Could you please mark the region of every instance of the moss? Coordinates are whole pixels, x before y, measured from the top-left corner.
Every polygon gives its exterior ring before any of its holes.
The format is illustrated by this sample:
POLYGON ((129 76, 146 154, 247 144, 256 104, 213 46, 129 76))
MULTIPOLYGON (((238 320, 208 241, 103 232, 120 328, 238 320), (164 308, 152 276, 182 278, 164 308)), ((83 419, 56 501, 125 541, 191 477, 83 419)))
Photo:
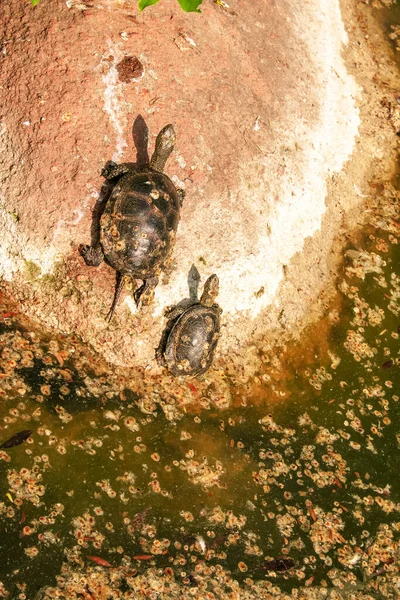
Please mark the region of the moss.
POLYGON ((20 219, 19 216, 19 214, 14 210, 9 210, 4 203, 0 203, 0 207, 6 214, 12 218, 15 223, 18 223, 20 219))
POLYGON ((33 261, 27 260, 25 260, 24 269, 24 274, 27 280, 31 282, 35 281, 41 277, 42 273, 40 266, 38 265, 33 261))
POLYGON ((74 298, 75 302, 79 304, 82 300, 82 293, 87 293, 88 290, 92 289, 93 284, 92 281, 77 282, 75 278, 71 278, 67 264, 65 261, 60 261, 54 265, 52 272, 47 274, 44 274, 40 282, 40 286, 43 291, 45 288, 50 296, 58 295, 60 299, 65 298, 74 298))

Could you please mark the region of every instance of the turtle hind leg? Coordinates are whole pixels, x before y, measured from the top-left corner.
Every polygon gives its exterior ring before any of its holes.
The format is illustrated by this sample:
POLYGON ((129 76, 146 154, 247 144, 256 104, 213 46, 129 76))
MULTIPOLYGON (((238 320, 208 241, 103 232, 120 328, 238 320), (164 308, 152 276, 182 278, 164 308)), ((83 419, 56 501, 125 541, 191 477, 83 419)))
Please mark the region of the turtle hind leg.
POLYGON ((119 165, 111 161, 106 164, 106 166, 101 170, 101 175, 107 180, 112 180, 116 178, 126 174, 131 170, 128 165, 124 163, 119 165))
POLYGON ((100 244, 92 246, 86 245, 82 245, 79 247, 79 251, 85 262, 88 266, 98 266, 103 262, 104 256, 102 248, 100 244))
POLYGON ((112 304, 110 309, 106 317, 106 322, 110 323, 115 311, 117 304, 126 281, 126 277, 119 272, 117 272, 116 279, 116 283, 115 292, 112 304))
POLYGON ((154 296, 154 290, 157 285, 159 280, 158 276, 154 276, 143 281, 143 284, 133 293, 135 303, 137 307, 149 305, 152 301, 154 296))

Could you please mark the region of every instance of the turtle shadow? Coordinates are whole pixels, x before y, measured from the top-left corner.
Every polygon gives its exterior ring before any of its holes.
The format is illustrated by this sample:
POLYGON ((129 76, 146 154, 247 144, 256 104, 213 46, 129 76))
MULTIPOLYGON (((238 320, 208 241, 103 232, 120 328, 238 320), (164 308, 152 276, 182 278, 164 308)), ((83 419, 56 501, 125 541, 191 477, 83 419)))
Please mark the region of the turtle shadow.
POLYGON ((187 280, 189 295, 190 296, 183 299, 174 306, 185 308, 194 304, 199 303, 199 297, 198 295, 200 279, 201 279, 200 274, 198 270, 193 263, 188 273, 187 280))
POLYGON ((150 159, 148 152, 148 142, 149 130, 144 119, 141 115, 138 115, 135 120, 132 127, 132 136, 133 140, 136 150, 136 163, 135 163, 138 167, 145 166, 149 165, 150 159))
MULTIPOLYGON (((138 115, 133 123, 132 130, 132 135, 133 141, 136 151, 136 162, 129 162, 123 163, 134 169, 139 170, 149 165, 150 161, 148 151, 148 128, 144 119, 141 115, 138 115)), ((106 205, 118 180, 105 180, 101 187, 99 195, 92 212, 92 220, 90 232, 91 238, 90 246, 96 247, 100 241, 100 220, 106 205)), ((111 159, 105 163, 103 169, 106 169, 114 163, 111 159)))

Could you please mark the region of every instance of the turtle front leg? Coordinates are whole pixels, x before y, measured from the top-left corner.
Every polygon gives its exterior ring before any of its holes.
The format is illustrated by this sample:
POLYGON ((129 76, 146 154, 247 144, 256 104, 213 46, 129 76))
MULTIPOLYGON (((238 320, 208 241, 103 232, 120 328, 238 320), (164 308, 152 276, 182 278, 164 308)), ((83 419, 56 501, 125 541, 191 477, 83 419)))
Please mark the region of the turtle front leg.
POLYGON ((167 308, 164 310, 164 314, 165 318, 171 321, 175 320, 182 315, 185 311, 185 307, 176 305, 167 308))
POLYGON ((111 161, 102 169, 101 174, 106 180, 111 180, 121 176, 129 172, 130 170, 129 166, 125 163, 118 165, 112 161, 111 161))
POLYGON ((98 266, 103 262, 104 256, 102 248, 100 244, 94 246, 82 245, 78 248, 81 255, 84 259, 86 264, 89 266, 98 266))
POLYGON ((152 301, 154 296, 154 290, 157 285, 159 280, 158 276, 155 276, 148 279, 144 280, 143 284, 134 292, 133 296, 137 307, 149 305, 152 301))

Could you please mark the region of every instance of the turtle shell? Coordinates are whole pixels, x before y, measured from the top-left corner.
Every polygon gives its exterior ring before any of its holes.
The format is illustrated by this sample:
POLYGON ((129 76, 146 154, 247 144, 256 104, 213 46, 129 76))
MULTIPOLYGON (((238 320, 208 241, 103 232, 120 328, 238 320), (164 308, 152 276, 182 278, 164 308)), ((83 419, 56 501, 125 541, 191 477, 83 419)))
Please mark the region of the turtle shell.
POLYGON ((180 202, 175 186, 168 176, 163 173, 149 169, 143 172, 134 172, 123 175, 112 191, 100 221, 100 239, 106 262, 121 274, 129 274, 138 279, 145 279, 158 273, 159 269, 172 250, 179 220, 180 202))
POLYGON ((216 306, 209 307, 199 304, 188 307, 177 319, 170 331, 166 344, 164 356, 167 368, 174 375, 196 376, 205 372, 211 365, 215 348, 218 340, 220 327, 220 308, 216 306))

